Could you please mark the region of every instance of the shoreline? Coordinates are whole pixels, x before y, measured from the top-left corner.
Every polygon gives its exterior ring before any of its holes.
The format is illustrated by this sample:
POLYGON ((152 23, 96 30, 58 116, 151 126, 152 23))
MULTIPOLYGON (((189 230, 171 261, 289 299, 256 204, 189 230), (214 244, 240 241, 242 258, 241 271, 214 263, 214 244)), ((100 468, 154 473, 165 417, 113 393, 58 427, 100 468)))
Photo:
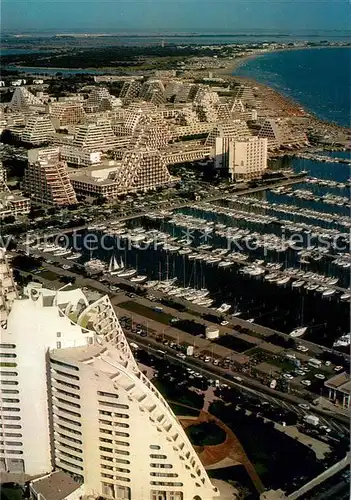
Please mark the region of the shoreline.
MULTIPOLYGON (((314 47, 300 47, 282 48, 278 49, 270 50, 266 52, 261 52, 253 53, 236 58, 231 62, 224 68, 212 71, 217 74, 235 77, 236 76, 233 72, 248 61, 259 58, 259 57, 277 53, 286 52, 296 51, 332 49, 350 49, 351 46, 318 46, 314 47)), ((237 76, 240 77, 240 75, 237 76)))
POLYGON ((276 53, 292 51, 300 51, 319 49, 317 50, 343 48, 350 48, 349 46, 341 47, 334 46, 328 47, 318 46, 320 47, 301 47, 280 49, 264 52, 260 52, 241 57, 236 60, 234 60, 224 68, 214 71, 215 74, 221 77, 246 82, 270 93, 274 99, 274 97, 282 103, 284 102, 297 112, 300 115, 317 123, 326 125, 334 129, 338 129, 345 133, 350 133, 351 128, 333 121, 327 120, 320 117, 313 111, 307 108, 301 103, 285 93, 280 89, 266 82, 261 81, 249 76, 236 75, 234 71, 247 62, 254 59, 265 56, 272 53, 276 53))

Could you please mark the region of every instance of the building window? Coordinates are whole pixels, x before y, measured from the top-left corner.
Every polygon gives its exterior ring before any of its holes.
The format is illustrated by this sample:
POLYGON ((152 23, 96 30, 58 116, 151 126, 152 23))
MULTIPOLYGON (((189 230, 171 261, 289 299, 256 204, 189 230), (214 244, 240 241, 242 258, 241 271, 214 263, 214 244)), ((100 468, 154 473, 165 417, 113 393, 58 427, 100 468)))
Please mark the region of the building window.
POLYGON ((112 398, 116 398, 117 400, 118 396, 119 395, 112 393, 99 391, 96 393, 100 396, 108 397, 112 398))
POLYGON ((128 433, 116 431, 114 432, 115 436, 126 437, 127 437, 127 438, 131 436, 128 433))
POLYGON ((166 455, 156 454, 150 454, 150 458, 157 459, 166 459, 167 457, 166 455))
MULTIPOLYGON (((65 377, 79 381, 79 377, 75 375, 66 373, 59 370, 54 369, 56 374, 61 376, 65 377)), ((55 379, 55 376, 54 377, 55 379)))
POLYGON ((160 450, 160 446, 156 445, 150 445, 150 449, 156 450, 160 450))
POLYGON ((131 454, 128 451, 124 450, 115 449, 114 452, 117 454, 128 456, 131 454))
POLYGON ((79 390, 80 388, 79 386, 65 382, 62 381, 54 378, 55 383, 74 389, 79 390))
POLYGON ((61 366, 62 368, 66 368, 70 370, 80 371, 79 370, 79 368, 75 366, 71 365, 68 364, 63 362, 52 359, 50 359, 50 362, 55 365, 61 366))
POLYGON ((56 343, 57 349, 61 349, 61 342, 59 341, 57 342, 56 343))

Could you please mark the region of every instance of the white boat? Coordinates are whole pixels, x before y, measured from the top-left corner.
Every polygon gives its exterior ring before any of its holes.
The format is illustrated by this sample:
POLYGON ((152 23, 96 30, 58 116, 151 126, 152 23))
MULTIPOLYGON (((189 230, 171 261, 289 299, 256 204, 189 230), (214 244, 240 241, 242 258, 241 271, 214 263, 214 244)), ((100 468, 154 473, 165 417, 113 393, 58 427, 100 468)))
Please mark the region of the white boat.
POLYGON ((213 299, 202 299, 195 303, 198 305, 204 307, 210 307, 212 305, 213 301, 213 299))
POLYGON ((220 267, 225 268, 230 267, 234 265, 234 263, 229 261, 221 261, 218 265, 219 269, 220 267))
POLYGON ((205 260, 206 264, 213 264, 221 262, 221 258, 217 257, 211 257, 205 260))
POLYGON ((275 282, 279 279, 277 274, 275 273, 271 273, 273 274, 269 274, 265 276, 265 280, 269 282, 275 282))
POLYGON ((295 338, 300 337, 306 333, 308 327, 301 327, 294 329, 289 336, 293 338, 295 338))
POLYGON ((144 275, 140 275, 142 276, 138 276, 132 277, 130 281, 134 283, 144 283, 147 279, 148 277, 144 275))
POLYGON ((223 303, 219 308, 218 306, 217 311, 222 313, 226 313, 231 309, 231 305, 229 304, 223 303))
POLYGON ((341 301, 346 301, 350 300, 351 296, 349 293, 345 293, 341 295, 340 298, 341 301))
POLYGON ((78 253, 73 253, 70 255, 66 257, 69 260, 75 260, 79 259, 82 255, 83 254, 76 252, 78 253))
MULTIPOLYGON (((264 274, 265 273, 265 269, 258 267, 254 267, 248 271, 248 274, 251 276, 260 276, 264 274)), ((267 280, 270 281, 270 280, 271 279, 267 280)))
POLYGON ((68 249, 63 248, 59 250, 57 250, 52 254, 55 256, 65 256, 71 254, 71 251, 68 249))
POLYGON ((61 249, 61 247, 57 245, 48 243, 50 244, 45 245, 41 250, 44 253, 54 252, 55 251, 61 249))
POLYGON ((291 278, 288 276, 277 280, 277 282, 276 282, 278 286, 282 286, 288 283, 289 283, 289 282, 291 278))
POLYGON ((123 269, 124 268, 121 268, 117 261, 115 256, 113 255, 110 260, 108 269, 108 273, 112 275, 112 276, 117 274, 117 273, 123 269))
POLYGON ((197 260, 197 256, 200 254, 193 253, 191 254, 190 254, 186 257, 190 260, 197 260))
POLYGON ((328 279, 328 284, 332 286, 336 285, 338 283, 339 279, 337 278, 333 278, 329 280, 328 279))
POLYGON ((295 288, 301 288, 305 283, 304 281, 300 280, 298 281, 296 281, 292 283, 292 287, 295 288))
POLYGON ((137 274, 137 270, 132 268, 129 269, 117 272, 117 276, 120 278, 130 278, 136 275, 137 274))
POLYGON ((336 292, 336 290, 334 289, 328 289, 322 293, 322 297, 326 297, 333 296, 336 292))
POLYGON ((312 291, 316 290, 318 288, 318 284, 311 283, 311 285, 310 283, 307 287, 307 290, 312 291))

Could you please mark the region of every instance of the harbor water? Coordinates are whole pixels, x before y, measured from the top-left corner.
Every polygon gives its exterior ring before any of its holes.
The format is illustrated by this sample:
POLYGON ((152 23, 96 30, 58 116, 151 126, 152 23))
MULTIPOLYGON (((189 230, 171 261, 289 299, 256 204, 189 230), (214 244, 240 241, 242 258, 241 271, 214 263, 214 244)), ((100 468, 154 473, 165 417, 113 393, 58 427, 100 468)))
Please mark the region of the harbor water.
POLYGON ((225 303, 231 306, 230 313, 251 321, 287 333, 298 327, 309 327, 303 338, 331 347, 334 341, 349 332, 349 303, 346 292, 350 285, 349 229, 349 166, 345 164, 319 162, 288 158, 278 160, 278 164, 288 164, 297 171, 308 170, 308 175, 304 182, 281 190, 267 190, 247 196, 228 196, 211 203, 195 203, 165 215, 153 214, 129 221, 122 228, 112 226, 99 230, 91 228, 86 231, 104 239, 104 244, 95 250, 77 249, 83 253, 82 262, 98 257, 108 265, 113 257, 127 268, 135 268, 138 275, 146 275, 149 282, 169 281, 176 278, 176 284, 186 289, 208 290, 212 308, 216 308, 225 303), (158 244, 159 235, 166 235, 166 243, 158 244), (298 246, 292 244, 295 235, 299 236, 298 246), (303 285, 294 287, 299 279, 303 285))

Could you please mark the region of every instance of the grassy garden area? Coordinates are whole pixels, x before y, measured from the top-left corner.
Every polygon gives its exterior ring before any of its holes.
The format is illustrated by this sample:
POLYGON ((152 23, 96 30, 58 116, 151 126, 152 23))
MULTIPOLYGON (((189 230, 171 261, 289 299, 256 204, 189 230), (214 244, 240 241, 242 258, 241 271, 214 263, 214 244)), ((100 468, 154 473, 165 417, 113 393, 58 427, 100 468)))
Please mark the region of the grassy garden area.
POLYGON ((126 301, 118 304, 118 306, 129 311, 134 313, 148 318, 160 323, 168 325, 172 319, 176 319, 172 315, 162 312, 158 312, 137 302, 131 301, 126 301))
POLYGON ((173 402, 169 403, 169 404, 175 415, 179 416, 183 416, 198 417, 200 412, 200 410, 193 408, 188 407, 188 406, 177 403, 171 403, 173 402))
POLYGON ((226 438, 226 432, 214 422, 202 422, 202 423, 189 426, 185 429, 186 433, 193 445, 198 446, 209 446, 216 445, 220 444, 224 442, 226 438))
POLYGON ((220 336, 215 342, 217 344, 226 347, 236 352, 240 353, 244 352, 253 347, 253 344, 250 343, 242 339, 237 338, 231 335, 220 336))
POLYGON ((254 415, 246 415, 244 410, 237 409, 235 405, 221 402, 213 402, 210 407, 209 412, 219 418, 231 428, 239 440, 265 486, 269 489, 282 489, 289 492, 297 489, 299 485, 318 475, 323 469, 322 464, 317 461, 313 451, 297 441, 275 429, 272 422, 266 422, 261 418, 254 415))

